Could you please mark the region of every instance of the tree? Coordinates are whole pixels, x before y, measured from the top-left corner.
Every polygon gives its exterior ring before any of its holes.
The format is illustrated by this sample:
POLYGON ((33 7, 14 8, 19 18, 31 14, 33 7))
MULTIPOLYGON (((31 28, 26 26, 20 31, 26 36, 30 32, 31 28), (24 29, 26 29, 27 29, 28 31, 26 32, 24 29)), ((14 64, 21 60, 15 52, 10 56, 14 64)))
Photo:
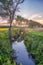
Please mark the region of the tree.
POLYGON ((14 19, 16 11, 17 11, 18 5, 23 3, 25 1, 23 0, 0 0, 0 16, 4 18, 5 18, 5 17, 9 19, 10 24, 9 29, 9 38, 11 42, 11 31, 12 23, 14 19))
POLYGON ((25 23, 25 18, 21 16, 18 15, 16 19, 16 21, 22 22, 23 20, 25 23))

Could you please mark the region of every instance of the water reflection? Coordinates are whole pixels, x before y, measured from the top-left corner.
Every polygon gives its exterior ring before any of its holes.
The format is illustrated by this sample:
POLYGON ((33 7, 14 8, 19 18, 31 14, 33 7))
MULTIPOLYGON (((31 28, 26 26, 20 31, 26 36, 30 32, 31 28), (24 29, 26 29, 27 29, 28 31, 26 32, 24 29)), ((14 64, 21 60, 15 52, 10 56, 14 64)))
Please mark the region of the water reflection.
POLYGON ((18 64, 21 63, 23 64, 21 65, 35 65, 35 63, 32 58, 28 53, 24 43, 24 40, 23 40, 20 42, 15 41, 12 45, 12 47, 15 51, 17 58, 16 60, 18 64))

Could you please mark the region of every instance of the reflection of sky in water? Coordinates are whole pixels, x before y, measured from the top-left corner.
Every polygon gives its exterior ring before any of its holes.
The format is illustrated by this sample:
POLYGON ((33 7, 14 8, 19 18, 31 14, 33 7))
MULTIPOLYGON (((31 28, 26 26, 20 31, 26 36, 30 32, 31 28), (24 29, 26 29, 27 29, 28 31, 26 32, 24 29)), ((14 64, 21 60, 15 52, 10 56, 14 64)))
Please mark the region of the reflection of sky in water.
POLYGON ((24 65, 35 65, 35 64, 32 58, 28 56, 28 54, 26 48, 24 44, 24 41, 20 42, 15 41, 17 42, 13 43, 12 48, 13 46, 13 50, 14 48, 17 56, 17 63, 22 63, 24 65))

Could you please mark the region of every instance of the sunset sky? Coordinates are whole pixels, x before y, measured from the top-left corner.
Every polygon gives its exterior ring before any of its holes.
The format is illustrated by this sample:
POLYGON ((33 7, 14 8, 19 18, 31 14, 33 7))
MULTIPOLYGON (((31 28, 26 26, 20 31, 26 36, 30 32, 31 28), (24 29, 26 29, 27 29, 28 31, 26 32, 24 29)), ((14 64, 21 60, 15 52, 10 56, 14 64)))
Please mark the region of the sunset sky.
POLYGON ((31 19, 37 21, 41 23, 43 23, 43 0, 25 0, 23 4, 21 4, 20 9, 21 7, 20 12, 19 14, 24 17, 29 19, 30 20, 31 19))
MULTIPOLYGON (((31 19, 37 21, 42 24, 43 24, 43 0, 25 0, 23 4, 20 5, 20 12, 18 14, 30 20, 31 19)), ((5 22, 6 22, 6 21, 5 20, 5 22)))

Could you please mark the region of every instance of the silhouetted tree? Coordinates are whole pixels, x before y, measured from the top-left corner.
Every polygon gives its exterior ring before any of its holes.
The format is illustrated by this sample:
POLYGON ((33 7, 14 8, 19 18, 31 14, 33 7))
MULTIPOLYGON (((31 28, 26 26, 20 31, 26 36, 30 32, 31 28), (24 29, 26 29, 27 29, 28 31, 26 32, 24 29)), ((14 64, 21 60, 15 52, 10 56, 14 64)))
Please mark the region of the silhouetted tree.
POLYGON ((9 36, 11 42, 11 31, 12 23, 14 19, 16 11, 17 11, 18 5, 24 2, 24 0, 0 0, 0 16, 4 18, 5 18, 5 17, 9 19, 10 24, 9 29, 9 36))

